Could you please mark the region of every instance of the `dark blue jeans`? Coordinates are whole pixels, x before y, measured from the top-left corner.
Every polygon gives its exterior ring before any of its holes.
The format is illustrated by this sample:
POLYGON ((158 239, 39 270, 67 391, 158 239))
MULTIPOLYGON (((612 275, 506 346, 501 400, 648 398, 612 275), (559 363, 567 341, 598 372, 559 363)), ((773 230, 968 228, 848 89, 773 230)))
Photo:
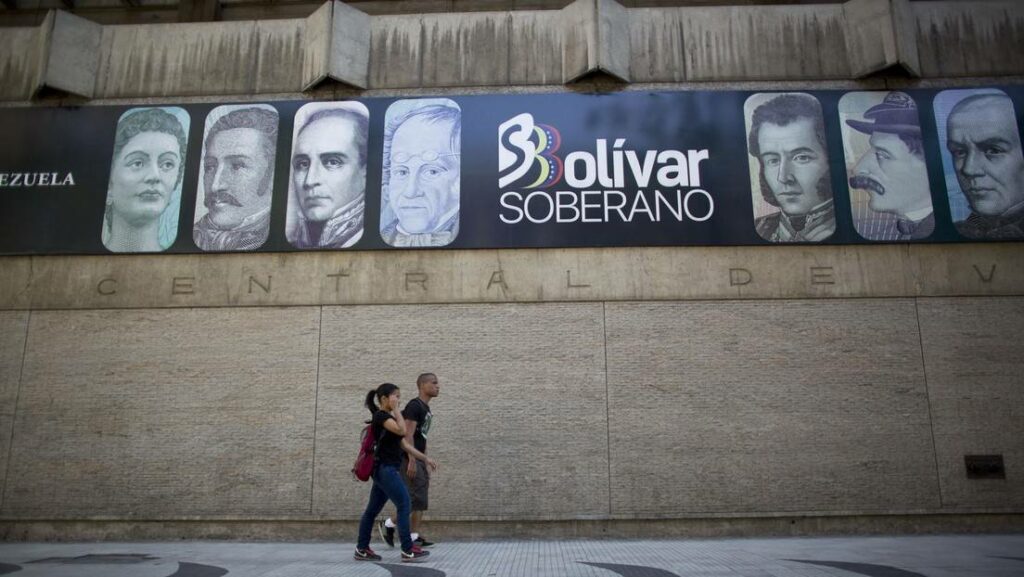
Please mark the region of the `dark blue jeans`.
POLYGON ((401 549, 407 552, 411 550, 413 545, 410 533, 410 513, 411 507, 410 498, 404 481, 398 469, 398 465, 382 464, 376 467, 372 476, 373 482, 367 506, 361 518, 358 536, 357 548, 364 549, 368 547, 374 522, 389 498, 396 506, 398 531, 401 543, 401 549))

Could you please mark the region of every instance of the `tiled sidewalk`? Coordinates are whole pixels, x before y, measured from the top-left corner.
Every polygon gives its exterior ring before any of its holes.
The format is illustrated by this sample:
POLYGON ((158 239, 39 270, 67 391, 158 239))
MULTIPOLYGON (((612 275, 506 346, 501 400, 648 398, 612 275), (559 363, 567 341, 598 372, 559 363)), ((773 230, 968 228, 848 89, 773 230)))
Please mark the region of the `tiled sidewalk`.
POLYGON ((327 543, 151 542, 139 543, 0 543, 0 575, 23 577, 217 577, 223 575, 251 577, 711 577, 915 577, 999 577, 1024 576, 1024 534, 1018 535, 980 535, 636 541, 496 541, 438 543, 425 564, 399 564, 399 551, 374 542, 373 546, 384 558, 382 563, 353 562, 351 542, 327 543))

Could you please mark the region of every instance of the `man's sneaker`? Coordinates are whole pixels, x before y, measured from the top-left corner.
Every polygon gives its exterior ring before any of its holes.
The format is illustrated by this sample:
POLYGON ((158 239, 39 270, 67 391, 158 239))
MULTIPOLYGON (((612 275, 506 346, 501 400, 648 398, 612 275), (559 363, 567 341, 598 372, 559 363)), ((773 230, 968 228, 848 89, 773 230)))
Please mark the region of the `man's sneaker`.
POLYGON ((354 555, 354 559, 358 561, 378 561, 382 560, 382 557, 374 552, 371 548, 367 547, 366 549, 362 549, 356 548, 354 555))
POLYGON ((402 550, 401 557, 401 562, 422 562, 430 553, 422 550, 418 545, 414 545, 408 552, 402 550))
POLYGON ((385 519, 378 522, 378 528, 381 539, 390 547, 394 548, 394 540, 395 528, 387 527, 385 519))
POLYGON ((436 543, 428 541, 421 536, 419 536, 414 540, 414 544, 422 548, 425 548, 433 546, 436 543))

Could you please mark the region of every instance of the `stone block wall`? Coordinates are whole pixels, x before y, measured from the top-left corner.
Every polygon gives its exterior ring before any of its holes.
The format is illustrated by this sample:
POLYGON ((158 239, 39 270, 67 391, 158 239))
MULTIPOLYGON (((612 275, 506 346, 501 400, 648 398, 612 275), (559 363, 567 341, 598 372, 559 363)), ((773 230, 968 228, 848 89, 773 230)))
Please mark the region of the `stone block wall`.
POLYGON ((435 369, 442 383, 430 450, 443 465, 435 476, 429 517, 441 527, 454 522, 737 518, 767 516, 847 516, 1019 512, 1024 501, 1021 477, 1022 345, 1015 337, 1024 307, 1023 297, 449 304, 20 311, 2 312, 0 420, 4 452, 0 525, 60 520, 181 521, 355 521, 364 505, 368 486, 351 480, 348 473, 366 412, 360 405, 367 389, 383 380, 398 382, 408 399, 416 373, 435 369), (967 480, 962 455, 1002 453, 1008 466, 1006 480, 967 480))
POLYGON ((607 305, 612 495, 613 513, 661 517, 706 512, 869 511, 940 509, 926 388, 914 300, 908 299, 879 299, 867 301, 776 301, 620 303, 607 305))
POLYGON ((273 308, 238 310, 222 309, 100 311, 33 313, 28 331, 11 455, 3 506, 3 516, 72 518, 102 515, 123 518, 309 514, 316 400, 316 368, 319 313, 314 309, 273 308))
POLYGON ((1020 345, 1014 329, 1024 318, 1024 309, 1015 298, 991 298, 975 302, 957 299, 930 299, 919 302, 922 348, 928 382, 942 502, 949 507, 1019 507, 1024 504, 1024 496, 1013 481, 1007 483, 971 481, 961 474, 964 454, 988 454, 1008 450, 1004 457, 1007 463, 1024 461, 1024 445, 1018 442, 1024 432, 1024 409, 1020 402, 1022 385, 1020 345))

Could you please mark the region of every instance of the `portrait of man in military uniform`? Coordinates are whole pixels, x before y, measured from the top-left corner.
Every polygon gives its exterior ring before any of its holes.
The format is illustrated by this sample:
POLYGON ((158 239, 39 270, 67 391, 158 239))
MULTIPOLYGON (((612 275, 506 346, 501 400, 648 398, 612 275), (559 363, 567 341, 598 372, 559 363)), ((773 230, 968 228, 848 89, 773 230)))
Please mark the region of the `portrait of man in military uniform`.
POLYGON ((341 249, 353 246, 363 235, 365 207, 366 173, 369 112, 365 106, 356 102, 308 103, 297 112, 291 160, 289 205, 286 237, 293 246, 306 249, 323 248, 341 249))
POLYGON ((820 105, 813 96, 801 93, 755 94, 748 99, 745 108, 748 131, 748 152, 756 162, 756 168, 752 167, 751 174, 755 218, 754 227, 760 237, 771 242, 819 242, 831 237, 835 230, 835 217, 824 123, 820 105))

